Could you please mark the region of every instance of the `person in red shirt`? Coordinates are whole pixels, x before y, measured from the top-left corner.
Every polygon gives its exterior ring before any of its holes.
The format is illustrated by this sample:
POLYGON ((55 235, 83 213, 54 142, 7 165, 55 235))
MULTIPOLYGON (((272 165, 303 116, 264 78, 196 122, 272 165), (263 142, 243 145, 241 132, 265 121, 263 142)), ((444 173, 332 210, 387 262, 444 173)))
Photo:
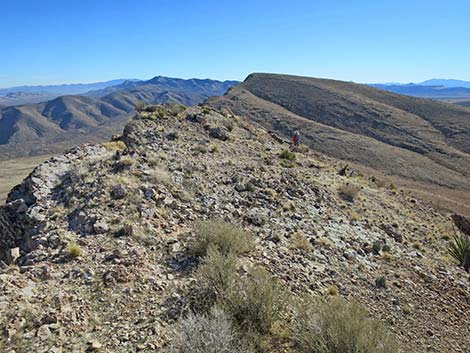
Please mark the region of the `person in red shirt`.
POLYGON ((295 147, 298 147, 300 144, 300 134, 298 130, 297 129, 294 133, 292 140, 295 147))

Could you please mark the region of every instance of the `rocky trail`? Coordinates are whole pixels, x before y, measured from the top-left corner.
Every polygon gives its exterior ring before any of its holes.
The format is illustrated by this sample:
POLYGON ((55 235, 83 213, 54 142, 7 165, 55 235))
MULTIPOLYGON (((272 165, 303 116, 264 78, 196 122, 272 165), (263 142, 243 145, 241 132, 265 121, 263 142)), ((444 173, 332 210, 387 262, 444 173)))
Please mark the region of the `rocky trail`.
POLYGON ((337 174, 345 164, 306 149, 292 155, 284 153, 289 148, 280 138, 242 117, 205 107, 157 106, 143 111, 128 124, 121 136, 106 144, 79 146, 38 166, 28 178, 10 193, 6 204, 0 210, 0 352, 161 352, 171 339, 173 326, 188 305, 188 294, 195 282, 194 273, 199 261, 187 251, 195 220, 221 219, 253 232, 256 243, 254 251, 243 257, 241 265, 260 264, 294 293, 311 292, 325 297, 336 287, 340 296, 364 303, 372 316, 385 321, 408 352, 470 352, 470 275, 450 261, 447 252, 448 237, 452 234, 452 220, 384 181, 352 172, 337 174), (355 191, 346 198, 344 187, 352 187, 355 191))

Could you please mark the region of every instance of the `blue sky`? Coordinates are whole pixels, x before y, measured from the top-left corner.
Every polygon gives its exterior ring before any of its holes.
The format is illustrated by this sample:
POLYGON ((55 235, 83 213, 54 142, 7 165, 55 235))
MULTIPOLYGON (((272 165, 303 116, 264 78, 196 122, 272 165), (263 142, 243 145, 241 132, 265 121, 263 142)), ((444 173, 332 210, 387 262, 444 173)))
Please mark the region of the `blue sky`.
POLYGON ((118 78, 150 78, 156 75, 243 80, 250 72, 274 72, 366 82, 416 82, 435 77, 440 77, 470 80, 470 26, 468 20, 470 12, 470 0, 418 0, 370 1, 337 0, 325 1, 289 0, 259 0, 215 1, 193 0, 1 0, 0 5, 0 88, 23 84, 43 84, 100 81, 118 78))

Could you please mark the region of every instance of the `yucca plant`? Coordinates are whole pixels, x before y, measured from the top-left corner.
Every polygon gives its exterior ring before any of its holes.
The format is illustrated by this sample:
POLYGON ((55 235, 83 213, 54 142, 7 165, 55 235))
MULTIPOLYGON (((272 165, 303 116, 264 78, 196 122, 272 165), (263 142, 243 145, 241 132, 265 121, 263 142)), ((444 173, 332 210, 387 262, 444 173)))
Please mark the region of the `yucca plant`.
POLYGON ((464 267, 467 272, 470 270, 470 237, 464 234, 456 232, 453 237, 449 244, 448 250, 451 257, 455 259, 459 264, 464 267))

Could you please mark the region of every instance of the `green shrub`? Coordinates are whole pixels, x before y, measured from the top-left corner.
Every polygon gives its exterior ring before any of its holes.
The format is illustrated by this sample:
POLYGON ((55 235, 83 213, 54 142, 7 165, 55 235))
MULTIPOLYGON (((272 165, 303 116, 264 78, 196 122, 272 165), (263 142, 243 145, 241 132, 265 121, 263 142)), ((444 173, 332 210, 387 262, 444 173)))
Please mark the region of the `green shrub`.
POLYGON ((243 331, 248 335, 268 334, 274 323, 280 320, 285 309, 287 301, 285 288, 282 288, 278 281, 265 270, 260 268, 253 268, 245 275, 228 288, 224 297, 220 298, 219 303, 235 320, 243 331))
POLYGON ((455 233, 449 245, 448 250, 450 255, 454 259, 462 266, 468 271, 470 267, 470 237, 464 234, 460 233, 455 233))
POLYGON ((383 245, 382 250, 384 252, 390 253, 391 252, 391 248, 388 244, 384 244, 386 245, 383 245))
POLYGON ((376 287, 379 288, 386 288, 386 277, 384 276, 380 276, 376 278, 375 283, 376 287))
POLYGON ((213 247, 224 255, 231 253, 237 255, 245 253, 251 250, 254 245, 252 234, 223 221, 204 221, 196 224, 195 229, 195 238, 190 247, 190 252, 195 255, 200 256, 204 256, 207 252, 209 247, 213 247))
POLYGON ((295 153, 288 150, 284 150, 280 153, 279 157, 286 160, 293 161, 297 158, 296 157, 295 153))
POLYGON ((67 248, 67 256, 71 258, 76 258, 80 257, 82 253, 81 249, 79 245, 75 243, 70 243, 67 248))
POLYGON ((382 242, 380 241, 375 241, 372 246, 372 250, 375 255, 379 254, 382 248, 382 242))
POLYGON ((230 318, 220 309, 213 309, 210 314, 204 314, 200 315, 190 314, 184 319, 179 324, 174 338, 170 345, 168 353, 231 353, 235 352, 240 353, 250 353, 254 351, 242 343, 239 338, 236 331, 232 325, 230 318))
POLYGON ((297 303, 291 327, 291 337, 296 349, 295 352, 302 353, 333 353, 394 353, 399 352, 399 347, 392 335, 388 333, 382 324, 369 318, 366 309, 356 303, 348 303, 341 298, 333 295, 327 302, 311 297, 305 297, 297 303))

